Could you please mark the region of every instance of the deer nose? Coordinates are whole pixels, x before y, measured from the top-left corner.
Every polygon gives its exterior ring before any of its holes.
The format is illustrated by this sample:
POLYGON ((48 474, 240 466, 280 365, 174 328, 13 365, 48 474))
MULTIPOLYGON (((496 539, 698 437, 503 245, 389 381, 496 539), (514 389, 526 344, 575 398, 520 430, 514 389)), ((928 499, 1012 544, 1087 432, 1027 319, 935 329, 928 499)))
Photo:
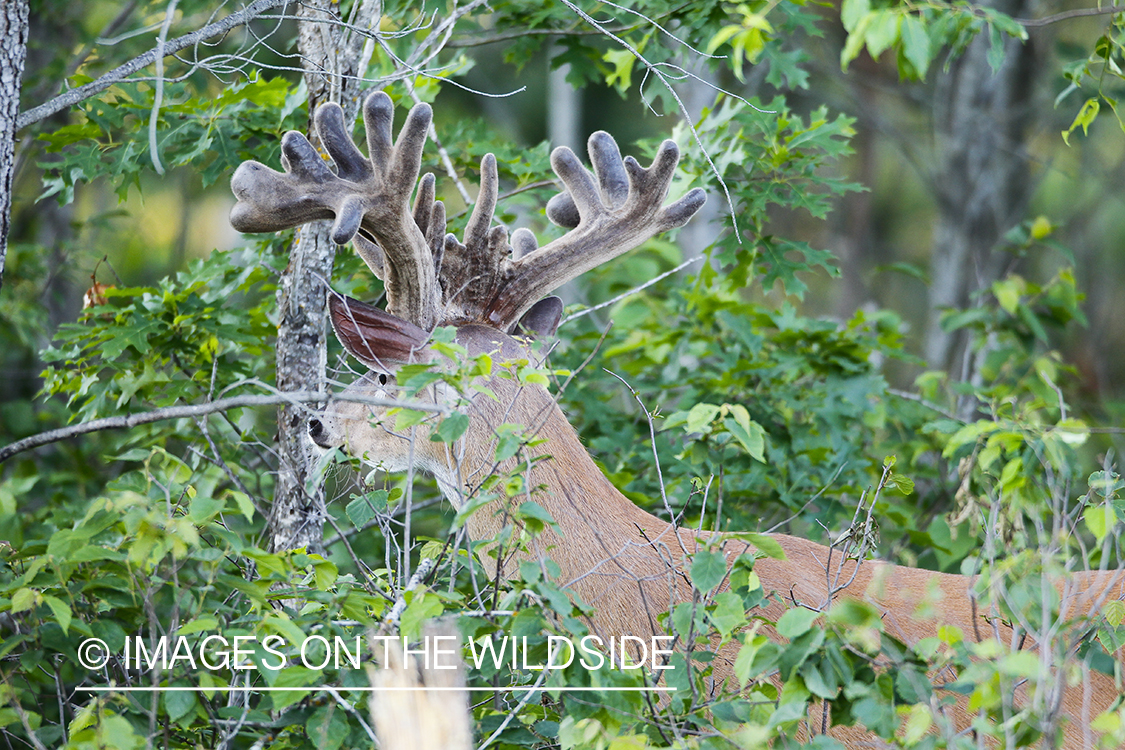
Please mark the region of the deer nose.
POLYGON ((308 433, 310 437, 318 446, 326 448, 331 446, 326 445, 322 440, 325 434, 324 425, 320 419, 313 417, 308 421, 308 433))

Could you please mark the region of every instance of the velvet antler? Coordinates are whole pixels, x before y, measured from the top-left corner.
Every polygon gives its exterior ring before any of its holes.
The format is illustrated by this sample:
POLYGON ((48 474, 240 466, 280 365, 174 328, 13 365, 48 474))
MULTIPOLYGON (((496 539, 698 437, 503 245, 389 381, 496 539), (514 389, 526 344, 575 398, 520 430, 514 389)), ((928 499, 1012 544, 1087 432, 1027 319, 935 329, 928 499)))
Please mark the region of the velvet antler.
MULTIPOLYGON (((305 137, 293 131, 282 137, 284 174, 256 162, 245 162, 235 173, 231 186, 239 201, 230 214, 233 227, 245 232, 276 231, 316 219, 336 218, 331 237, 340 244, 354 239, 357 250, 387 287, 388 312, 428 331, 438 324, 486 323, 504 331, 515 331, 524 315, 545 295, 579 275, 626 252, 659 233, 685 224, 706 200, 699 187, 669 205, 664 205, 679 156, 675 142, 664 140, 650 168, 643 168, 631 157, 623 159, 612 137, 601 131, 590 136, 588 147, 594 173, 585 169, 571 149, 560 147, 551 154, 552 165, 566 190, 548 203, 548 217, 571 231, 540 249, 531 231, 519 229, 509 238, 504 226, 492 226, 498 193, 496 158, 489 154, 481 161, 481 191, 461 241, 445 233, 445 205, 434 200, 435 182, 431 174, 422 178, 412 213, 407 206, 420 169, 421 154, 431 117, 428 105, 413 107, 395 145, 391 144, 392 104, 386 94, 375 93, 365 102, 364 113, 370 157, 364 158, 347 135, 339 106, 323 105, 316 113, 317 132, 338 170, 334 174, 305 137)), ((524 328, 542 326, 542 310, 524 328)))

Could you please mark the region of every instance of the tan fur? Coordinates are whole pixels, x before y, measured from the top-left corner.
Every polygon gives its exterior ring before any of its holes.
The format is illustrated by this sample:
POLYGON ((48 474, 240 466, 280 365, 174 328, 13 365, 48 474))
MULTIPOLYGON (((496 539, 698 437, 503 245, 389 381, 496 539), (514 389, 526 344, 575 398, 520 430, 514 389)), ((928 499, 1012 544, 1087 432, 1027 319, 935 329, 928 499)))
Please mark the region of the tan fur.
MULTIPOLYGON (((523 424, 547 442, 533 451, 552 456, 535 464, 527 478, 530 486, 545 485, 534 497, 556 520, 561 534, 545 533, 534 542, 533 554, 551 557, 562 569, 560 580, 597 610, 591 625, 602 636, 631 634, 644 637, 662 631, 655 617, 679 601, 691 601, 691 586, 681 566, 710 534, 678 529, 636 507, 607 480, 586 452, 572 427, 544 388, 515 386, 510 380, 494 378, 489 382, 499 401, 479 396, 472 401, 470 428, 453 448, 429 440, 424 428, 415 433, 412 455, 415 465, 435 473, 446 496, 456 505, 494 470, 495 428, 504 423, 523 424)), ((760 559, 754 567, 766 592, 776 592, 785 603, 767 606, 765 616, 775 621, 789 605, 826 609, 834 598, 851 597, 872 603, 883 612, 884 631, 910 645, 936 634, 940 625, 956 626, 969 641, 996 636, 1007 646, 1011 631, 975 608, 971 596, 973 579, 876 561, 844 562, 838 550, 833 553, 832 570, 840 584, 851 582, 829 597, 829 548, 794 536, 774 535, 786 553, 786 560, 760 559), (919 606, 928 603, 937 617, 922 617, 919 606)), ((348 452, 391 470, 406 470, 410 454, 408 441, 377 424, 382 411, 362 404, 337 401, 324 414, 326 436, 317 443, 345 445, 348 452)), ((1082 748, 1092 736, 1084 727, 1116 698, 1113 680, 1092 671, 1087 682, 1064 689, 1063 706, 1067 718, 1064 748, 1082 748)), ((1078 573, 1059 585, 1073 619, 1098 608, 1103 598, 1125 598, 1125 584, 1117 574, 1111 573, 1078 573)), ((528 355, 514 340, 485 326, 463 326, 458 339, 473 353, 500 349, 500 358, 528 355)), ((467 523, 475 539, 493 537, 506 521, 502 507, 482 507, 467 523)), ((832 732, 850 748, 879 746, 878 738, 846 726, 832 732)), ((738 647, 735 641, 721 652, 714 671, 717 684, 731 677, 731 666, 738 647)), ((948 712, 950 721, 960 731, 972 722, 963 701, 948 712)), ((722 544, 730 562, 745 549, 746 543, 729 539, 722 544)), ((378 391, 377 380, 369 375, 348 390, 378 391)), ((812 711, 811 731, 819 731, 820 713, 812 711)))

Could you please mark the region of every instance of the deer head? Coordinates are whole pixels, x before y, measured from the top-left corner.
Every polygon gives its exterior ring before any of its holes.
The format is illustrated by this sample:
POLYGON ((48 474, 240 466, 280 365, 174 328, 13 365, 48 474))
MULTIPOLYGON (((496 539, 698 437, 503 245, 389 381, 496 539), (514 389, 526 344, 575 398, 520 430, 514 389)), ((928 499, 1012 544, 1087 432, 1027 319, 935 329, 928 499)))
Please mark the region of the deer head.
MULTIPOLYGON (((565 190, 547 203, 548 218, 570 231, 541 248, 530 230, 519 229, 510 236, 504 226, 492 226, 498 193, 497 162, 491 153, 482 158, 480 192, 462 239, 446 233, 445 207, 435 199, 435 179, 431 173, 418 180, 422 151, 432 115, 428 104, 414 106, 394 144, 391 135, 393 106, 387 94, 375 93, 363 105, 369 155, 365 158, 349 138, 339 105, 323 104, 315 114, 315 126, 335 172, 300 132, 288 132, 282 139, 282 173, 255 162, 242 163, 231 182, 238 201, 231 213, 231 225, 243 232, 277 231, 317 219, 334 219, 332 238, 341 245, 351 240, 370 269, 385 282, 386 312, 340 295, 330 297, 331 322, 341 343, 370 370, 348 389, 380 395, 393 386, 395 370, 404 363, 429 361, 428 337, 435 326, 457 326, 459 342, 473 353, 498 351, 507 356, 527 356, 526 336, 552 336, 563 312, 560 299, 544 296, 577 276, 632 249, 658 233, 684 225, 706 200, 698 187, 671 204, 664 205, 679 156, 674 141, 663 141, 651 166, 643 169, 631 156, 623 159, 612 137, 600 131, 588 139, 592 174, 569 148, 556 148, 550 161, 565 190), (410 197, 419 182, 412 209, 410 197)), ((377 426, 381 413, 363 405, 338 401, 309 423, 309 435, 320 447, 342 447, 394 471, 411 463, 436 471, 444 486, 450 479, 427 439, 413 442, 424 448, 413 455, 405 439, 377 426)), ((493 385, 514 401, 516 396, 494 379, 493 385)), ((465 443, 483 442, 487 436, 468 434, 465 443)))

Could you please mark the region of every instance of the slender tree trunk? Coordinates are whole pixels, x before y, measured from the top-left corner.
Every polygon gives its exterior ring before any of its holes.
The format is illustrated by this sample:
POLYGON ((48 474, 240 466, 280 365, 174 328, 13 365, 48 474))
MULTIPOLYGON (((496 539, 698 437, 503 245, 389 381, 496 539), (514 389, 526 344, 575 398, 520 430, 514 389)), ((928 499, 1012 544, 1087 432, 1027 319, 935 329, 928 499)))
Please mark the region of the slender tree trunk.
MULTIPOLYGON (((582 91, 574 88, 566 79, 570 68, 570 64, 565 64, 560 67, 548 70, 547 89, 547 135, 552 149, 559 146, 568 147, 585 159, 585 144, 582 132, 583 97, 582 91)), ((549 49, 549 58, 562 53, 563 47, 553 44, 549 49)))
MULTIPOLYGON (((290 254, 290 261, 278 285, 279 321, 276 354, 277 384, 280 391, 322 390, 326 388, 326 316, 327 288, 337 248, 329 237, 329 222, 318 222, 298 229, 290 254)), ((278 412, 279 458, 278 477, 269 519, 270 547, 276 551, 304 548, 311 552, 323 553, 323 529, 326 513, 324 485, 314 473, 316 460, 305 431, 311 409, 307 407, 282 406, 278 412)), ((339 5, 329 0, 311 0, 299 5, 298 47, 302 58, 309 97, 309 135, 315 147, 321 148, 312 126, 312 115, 320 104, 333 100, 344 107, 346 122, 353 123, 358 109, 361 78, 371 57, 371 47, 362 36, 345 32, 339 24, 339 5)), ((362 4, 352 24, 365 28, 381 17, 381 3, 368 1, 362 4)))
MULTIPOLYGON (((936 137, 939 165, 935 183, 940 215, 935 229, 931 259, 930 315, 926 354, 931 365, 971 380, 975 368, 965 335, 945 332, 940 325, 942 309, 968 307, 974 293, 990 286, 1002 273, 1008 258, 998 246, 1004 234, 1025 215, 1031 181, 1026 152, 1027 136, 1034 118, 1032 102, 1034 57, 1031 44, 1008 40, 1004 63, 995 74, 988 63, 989 39, 981 34, 953 64, 950 72, 940 79, 934 100, 936 137)), ((1013 16, 1031 15, 1029 0, 995 0, 987 4, 1013 16)))
POLYGON ((21 84, 26 54, 29 14, 28 0, 3 0, 0 4, 0 289, 2 284, 11 219, 12 190, 14 169, 16 120, 19 111, 21 84))
MULTIPOLYGON (((876 242, 877 238, 874 229, 874 190, 847 193, 840 201, 840 208, 831 214, 830 220, 837 238, 832 247, 837 253, 841 279, 839 296, 835 303, 836 314, 842 319, 848 319, 873 296, 866 279, 869 270, 882 262, 876 242)), ((858 180, 863 185, 874 186, 878 175, 878 128, 869 123, 867 127, 857 128, 851 142, 857 164, 858 180)), ((878 111, 878 104, 874 87, 863 84, 862 79, 852 87, 856 110, 861 115, 878 111)), ((857 75, 862 77, 877 78, 879 71, 877 64, 866 55, 862 55, 850 64, 857 75)))

